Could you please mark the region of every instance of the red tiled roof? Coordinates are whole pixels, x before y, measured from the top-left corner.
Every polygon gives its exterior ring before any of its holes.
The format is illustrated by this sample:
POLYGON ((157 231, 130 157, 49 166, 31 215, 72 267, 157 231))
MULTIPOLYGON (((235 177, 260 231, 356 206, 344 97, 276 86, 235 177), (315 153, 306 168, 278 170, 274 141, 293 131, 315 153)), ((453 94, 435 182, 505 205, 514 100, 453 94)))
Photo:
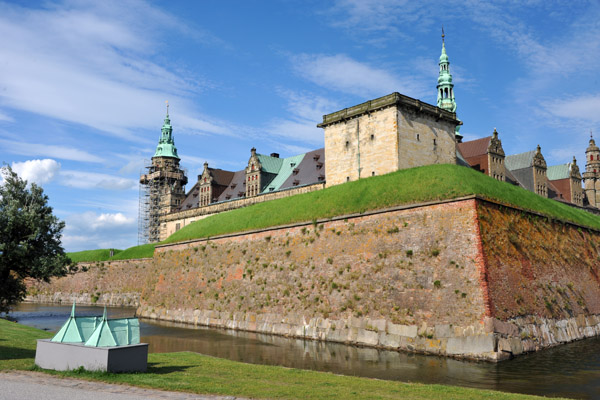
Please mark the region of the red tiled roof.
POLYGON ((483 138, 474 140, 461 143, 458 144, 458 148, 461 153, 465 159, 481 155, 486 154, 489 144, 490 144, 491 136, 483 138))

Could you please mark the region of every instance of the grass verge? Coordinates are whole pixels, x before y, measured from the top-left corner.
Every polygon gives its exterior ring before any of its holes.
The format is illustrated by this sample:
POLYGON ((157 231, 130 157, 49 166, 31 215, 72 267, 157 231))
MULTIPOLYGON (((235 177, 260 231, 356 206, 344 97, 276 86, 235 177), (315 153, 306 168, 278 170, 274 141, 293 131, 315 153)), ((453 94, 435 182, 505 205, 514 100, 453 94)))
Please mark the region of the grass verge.
POLYGON ((169 243, 230 233, 326 218, 386 208, 406 204, 456 198, 476 194, 516 206, 587 226, 600 229, 600 217, 592 214, 540 196, 521 188, 494 179, 472 169, 454 165, 440 164, 408 169, 334 186, 323 190, 257 204, 252 206, 218 214, 192 223, 169 237, 163 243, 169 243))
MULTIPOLYGON (((111 259, 110 254, 110 249, 98 249, 94 250, 88 250, 76 252, 71 252, 67 254, 72 261, 77 263, 82 262, 106 261, 111 259)), ((118 255, 122 250, 117 249, 113 249, 114 255, 118 255)))
MULTIPOLYGON (((44 371, 56 375, 167 390, 255 398, 286 399, 442 399, 537 399, 541 397, 449 386, 416 384, 336 375, 329 373, 241 363, 188 352, 149 354, 149 368, 147 373, 123 374, 96 373, 81 371, 62 372, 44 371)), ((53 336, 47 332, 0 319, 0 370, 21 369, 33 369, 36 339, 53 336)))

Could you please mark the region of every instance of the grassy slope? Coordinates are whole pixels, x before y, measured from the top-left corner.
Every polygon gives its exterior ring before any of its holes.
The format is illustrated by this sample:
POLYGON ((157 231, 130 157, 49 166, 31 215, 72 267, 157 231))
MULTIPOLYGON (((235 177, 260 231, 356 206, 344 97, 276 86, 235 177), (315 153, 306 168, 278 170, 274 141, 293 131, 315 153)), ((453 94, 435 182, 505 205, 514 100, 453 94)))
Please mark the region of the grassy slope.
MULTIPOLYGON (((149 354, 149 372, 141 374, 115 374, 82 372, 52 373, 58 375, 169 390, 258 398, 287 399, 444 399, 535 399, 540 397, 448 386, 415 384, 336 375, 327 373, 270 366, 248 364, 185 352, 177 353, 149 354)), ((51 337, 50 333, 0 319, 0 371, 12 369, 32 369, 34 360, 36 339, 51 337)))
MULTIPOLYGON (((326 218, 407 204, 454 198, 476 194, 558 218, 575 222, 587 226, 600 229, 600 217, 539 196, 531 192, 504 182, 500 182, 471 169, 453 165, 431 165, 396 172, 331 187, 323 190, 262 203, 212 216, 192 223, 169 237, 163 243, 169 243, 274 226, 326 218)), ((132 247, 116 255, 113 259, 123 259, 152 257, 155 244, 132 247)))
MULTIPOLYGON (((110 259, 110 249, 97 249, 95 250, 88 250, 76 252, 71 252, 67 254, 73 262, 85 262, 102 261, 106 261, 110 259)), ((123 250, 114 249, 114 254, 115 256, 123 250)))
POLYGON ((430 165, 396 172, 335 186, 324 190, 258 204, 224 213, 192 223, 169 237, 162 243, 169 243, 197 238, 291 223, 331 217, 406 204, 461 197, 473 194, 479 194, 489 198, 546 214, 550 216, 568 220, 596 228, 600 228, 600 217, 539 196, 533 193, 506 183, 497 181, 472 169, 451 165, 430 165))

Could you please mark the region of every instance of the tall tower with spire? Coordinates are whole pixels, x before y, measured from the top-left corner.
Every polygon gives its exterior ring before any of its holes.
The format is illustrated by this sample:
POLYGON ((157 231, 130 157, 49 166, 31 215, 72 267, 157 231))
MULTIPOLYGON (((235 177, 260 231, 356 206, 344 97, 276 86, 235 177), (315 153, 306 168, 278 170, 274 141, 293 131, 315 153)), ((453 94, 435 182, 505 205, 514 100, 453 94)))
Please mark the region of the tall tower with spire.
POLYGON ((588 148, 586 150, 586 169, 583 175, 586 196, 590 205, 594 207, 600 207, 600 149, 596 144, 591 132, 590 134, 590 139, 588 148))
POLYGON ((162 233, 166 228, 161 221, 161 217, 167 214, 178 210, 185 197, 185 186, 188 180, 185 171, 181 169, 179 164, 180 160, 178 156, 174 141, 167 102, 167 112, 157 147, 150 166, 146 167, 148 171, 140 176, 140 210, 144 207, 144 212, 140 211, 140 228, 146 230, 145 234, 146 242, 157 242, 163 237, 162 233))
MULTIPOLYGON (((445 34, 442 26, 442 51, 439 60, 439 73, 437 87, 437 105, 438 107, 451 112, 456 113, 457 106, 455 101, 454 90, 453 91, 454 86, 449 67, 450 65, 449 58, 446 52, 445 45, 445 34)), ((455 133, 458 142, 463 138, 459 133, 460 125, 457 125, 455 133)))

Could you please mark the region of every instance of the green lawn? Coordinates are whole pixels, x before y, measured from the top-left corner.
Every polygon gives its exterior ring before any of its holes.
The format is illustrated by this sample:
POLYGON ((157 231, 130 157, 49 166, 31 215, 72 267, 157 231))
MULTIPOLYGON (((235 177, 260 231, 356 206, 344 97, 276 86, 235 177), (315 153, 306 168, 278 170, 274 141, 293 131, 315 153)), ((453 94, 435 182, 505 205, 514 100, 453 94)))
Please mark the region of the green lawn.
MULTIPOLYGON (((537 195, 531 192, 504 182, 500 182, 474 170, 460 166, 439 164, 403 170, 384 175, 338 185, 323 190, 270 201, 222 213, 194 222, 175 233, 161 243, 172 243, 176 242, 299 222, 308 222, 348 214, 359 213, 401 205, 455 198, 476 194, 488 198, 593 228, 600 229, 600 217, 592 214, 537 195)), ((152 257, 155 244, 131 247, 119 253, 112 259, 124 259, 152 257)))
POLYGON ((334 186, 323 190, 257 204, 252 206, 223 213, 194 222, 167 238, 163 243, 171 243, 181 241, 298 222, 308 221, 408 204, 461 197, 476 194, 569 221, 600 229, 600 217, 539 196, 531 192, 504 182, 500 182, 474 170, 460 166, 440 164, 409 169, 334 186))
MULTIPOLYGON (((89 250, 74 252, 66 253, 73 262, 83 262, 106 261, 111 259, 110 254, 110 249, 97 249, 95 250, 89 250)), ((114 249, 114 256, 118 255, 123 250, 114 249)))
MULTIPOLYGON (((448 386, 415 384, 336 375, 329 373, 241 363, 187 352, 175 353, 150 354, 148 373, 116 374, 83 372, 51 373, 57 375, 168 390, 256 398, 285 399, 441 399, 536 399, 540 397, 448 386)), ((50 333, 0 319, 0 371, 12 369, 33 369, 36 339, 51 337, 50 333)))

